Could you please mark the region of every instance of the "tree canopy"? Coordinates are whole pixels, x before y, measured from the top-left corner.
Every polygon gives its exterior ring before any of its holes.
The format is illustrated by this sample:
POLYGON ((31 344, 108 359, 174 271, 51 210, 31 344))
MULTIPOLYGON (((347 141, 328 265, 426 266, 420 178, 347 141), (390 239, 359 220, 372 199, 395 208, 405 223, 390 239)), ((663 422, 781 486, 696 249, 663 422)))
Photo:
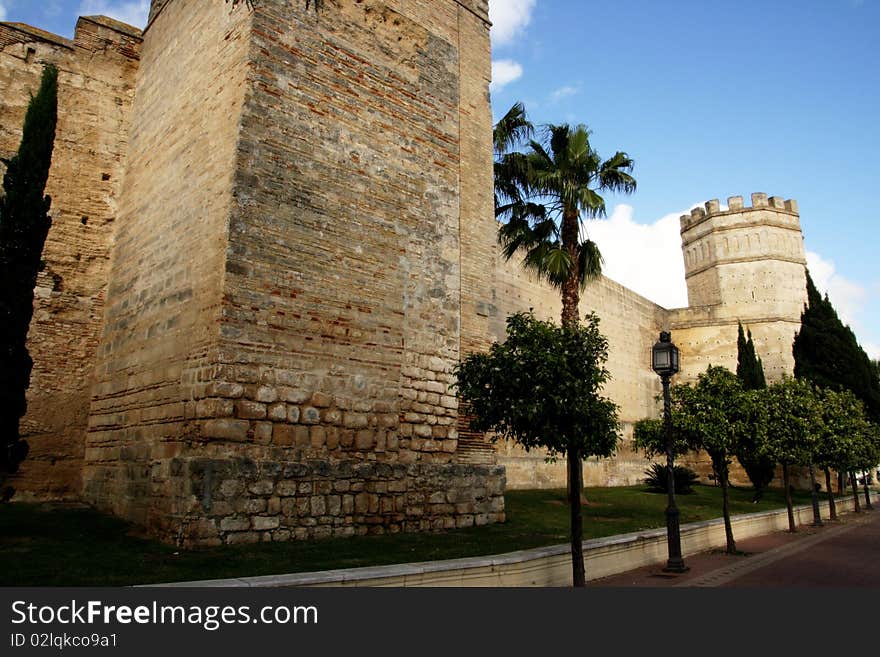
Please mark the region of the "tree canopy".
POLYGON ((530 313, 518 313, 507 318, 507 341, 493 344, 488 353, 469 355, 457 368, 459 394, 466 401, 473 416, 473 430, 494 432, 495 438, 504 437, 515 441, 526 449, 545 448, 552 454, 566 454, 572 447, 583 457, 595 456, 608 457, 614 453, 619 430, 616 405, 600 393, 610 374, 604 366, 608 352, 607 339, 599 332, 599 319, 592 313, 577 327, 562 327, 538 320, 530 313))
POLYGON ((723 513, 727 542, 727 553, 734 553, 736 549, 729 512, 729 466, 744 437, 751 434, 762 434, 763 422, 759 416, 761 405, 754 403, 753 394, 744 390, 742 383, 736 375, 723 367, 709 366, 705 373, 700 374, 696 383, 675 386, 672 391, 673 415, 692 449, 703 449, 709 456, 722 489, 723 513))
POLYGON ((560 290, 562 295, 562 324, 577 322, 580 288, 590 279, 601 274, 602 261, 598 247, 586 234, 582 219, 606 216, 606 204, 600 192, 633 193, 637 182, 632 176, 633 160, 623 151, 604 161, 590 143, 591 132, 585 125, 571 126, 567 124, 544 126, 542 140, 530 139, 531 129, 521 105, 515 105, 496 126, 495 198, 496 214, 500 221, 499 236, 504 256, 509 259, 519 252, 523 257, 523 265, 560 290), (510 150, 525 141, 529 143, 525 152, 510 150))
POLYGON ((488 353, 471 354, 457 367, 458 391, 473 417, 471 425, 474 430, 494 432, 494 438, 509 438, 527 449, 545 448, 550 455, 566 455, 569 466, 569 498, 571 517, 571 550, 574 586, 585 586, 585 577, 582 547, 583 533, 580 497, 582 488, 582 459, 591 456, 609 457, 616 448, 619 432, 618 407, 601 393, 609 377, 605 364, 608 354, 607 340, 599 332, 599 318, 594 314, 588 315, 583 322, 560 326, 538 320, 530 313, 519 313, 507 318, 507 341, 493 344, 488 353))
POLYGON ((807 276, 808 301, 801 316, 801 327, 795 337, 793 348, 795 363, 794 375, 798 378, 805 379, 822 388, 837 390, 850 390, 863 401, 867 412, 874 422, 880 422, 880 379, 875 366, 858 343, 852 330, 840 320, 827 295, 823 297, 816 288, 808 271, 807 276))
MULTIPOLYGON (((764 490, 772 481, 775 474, 775 460, 764 456, 760 453, 757 433, 745 433, 741 438, 735 452, 737 458, 752 483, 755 490, 754 501, 760 500, 764 490)), ((766 388, 766 383, 762 361, 757 355, 751 332, 745 333, 741 322, 738 329, 737 354, 737 375, 741 382, 744 390, 760 390, 766 388)))

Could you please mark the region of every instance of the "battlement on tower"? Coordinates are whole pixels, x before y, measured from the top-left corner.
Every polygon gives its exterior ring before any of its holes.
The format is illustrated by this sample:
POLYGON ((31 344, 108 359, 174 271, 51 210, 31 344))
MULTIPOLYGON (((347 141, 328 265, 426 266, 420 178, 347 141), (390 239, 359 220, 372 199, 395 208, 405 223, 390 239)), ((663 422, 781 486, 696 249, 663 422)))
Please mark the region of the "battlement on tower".
POLYGON ((689 214, 681 215, 680 222, 682 234, 706 220, 717 216, 763 210, 769 210, 787 213, 797 216, 799 211, 797 201, 793 199, 787 199, 777 196, 769 196, 764 193, 752 193, 751 198, 752 206, 744 206, 743 196, 732 196, 727 198, 727 208, 723 210, 719 199, 713 199, 700 206, 693 208, 689 214))

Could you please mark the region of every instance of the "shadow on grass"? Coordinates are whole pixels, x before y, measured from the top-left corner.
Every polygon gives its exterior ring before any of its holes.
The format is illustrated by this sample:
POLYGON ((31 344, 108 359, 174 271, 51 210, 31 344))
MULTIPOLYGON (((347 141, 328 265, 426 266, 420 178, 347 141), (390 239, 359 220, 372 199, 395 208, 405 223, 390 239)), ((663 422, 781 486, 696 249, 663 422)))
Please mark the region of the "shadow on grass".
MULTIPOLYGON (((507 491, 506 523, 430 534, 390 534, 339 539, 229 546, 202 550, 184 550, 139 537, 131 524, 86 507, 46 504, 0 504, 0 559, 13 566, 3 570, 1 586, 114 586, 304 572, 467 557, 501 553, 569 542, 569 515, 564 490, 507 491)), ((665 497, 638 487, 586 488, 585 539, 602 537, 665 526, 665 497)), ((720 517, 721 504, 720 488, 698 485, 692 494, 679 498, 682 524, 720 517)), ((784 507, 782 491, 770 490, 759 504, 751 503, 752 489, 731 489, 731 510, 734 515, 784 507)), ((809 503, 809 493, 797 494, 795 504, 809 503)))

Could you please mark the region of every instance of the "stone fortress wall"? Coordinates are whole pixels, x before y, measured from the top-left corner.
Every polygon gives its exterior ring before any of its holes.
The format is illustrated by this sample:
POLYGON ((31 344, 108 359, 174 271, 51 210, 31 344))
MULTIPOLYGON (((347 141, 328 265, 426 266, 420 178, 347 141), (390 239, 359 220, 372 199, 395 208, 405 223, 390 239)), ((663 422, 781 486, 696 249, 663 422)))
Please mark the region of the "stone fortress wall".
POLYGON ((53 198, 51 212, 53 221, 44 250, 45 269, 39 274, 35 295, 35 306, 28 347, 35 363, 28 398, 29 411, 21 427, 28 436, 32 450, 16 484, 23 498, 69 498, 79 496, 93 371, 103 316, 112 238, 118 216, 119 192, 124 169, 129 125, 129 110, 133 100, 141 39, 141 31, 105 17, 85 17, 78 19, 74 39, 69 40, 23 24, 1 23, 0 33, 0 157, 9 158, 18 150, 27 103, 38 87, 44 63, 53 63, 59 68, 59 115, 53 162, 46 192, 53 198))
MULTIPOLYGON (((25 26, 1 25, 0 73, 15 99, 0 107, 5 153, 15 149, 28 90, 36 87, 42 61, 72 61, 89 47, 88 70, 105 71, 115 85, 84 84, 62 74, 60 145, 89 126, 105 140, 96 148, 83 138, 70 141, 96 159, 87 168, 62 146, 53 161, 54 217, 46 262, 64 278, 61 290, 42 277, 30 339, 35 359, 46 370, 35 377, 26 425, 35 453, 15 485, 36 498, 79 497, 181 545, 206 545, 468 526, 503 520, 503 487, 564 486, 564 466, 470 433, 454 393, 452 369, 462 356, 503 337, 506 316, 532 307, 540 317, 559 318, 558 294, 499 256, 493 215, 489 29, 487 0, 329 2, 319 16, 298 0, 262 0, 254 10, 199 0, 155 0, 145 34, 102 18, 82 18, 73 44, 25 26), (64 323, 68 307, 78 311, 76 332, 64 323), (75 104, 64 94, 76 85, 85 88, 75 104), (95 252, 90 270, 75 255, 95 252), (92 295, 67 293, 77 282, 92 295)), ((784 371, 803 299, 803 265, 796 205, 757 195, 750 210, 731 200, 729 212, 713 202, 682 221, 691 308, 667 311, 605 277, 587 286, 581 310, 596 310, 610 341, 610 395, 621 407, 625 439, 616 458, 585 464, 587 484, 634 484, 647 464, 630 445, 632 422, 658 412, 659 381, 649 367, 650 348, 661 329, 672 329, 685 365, 735 361, 736 318, 751 326, 765 363, 784 371)))

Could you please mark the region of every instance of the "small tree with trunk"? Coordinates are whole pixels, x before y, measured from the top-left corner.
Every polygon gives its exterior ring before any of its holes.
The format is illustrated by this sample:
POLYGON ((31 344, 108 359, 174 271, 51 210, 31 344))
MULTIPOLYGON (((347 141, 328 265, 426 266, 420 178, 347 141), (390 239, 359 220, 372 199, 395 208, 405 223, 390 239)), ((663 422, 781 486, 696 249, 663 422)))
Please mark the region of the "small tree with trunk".
MULTIPOLYGON (((738 445, 736 453, 737 458, 755 488, 754 503, 760 500, 766 487, 772 482, 775 474, 775 461, 763 456, 758 448, 757 435, 744 435, 738 445)), ((740 379, 745 390, 760 390, 766 388, 766 382, 761 359, 757 355, 750 330, 747 337, 741 324, 738 326, 738 352, 737 375, 740 379)))
POLYGON ((673 387, 672 404, 680 426, 692 448, 705 450, 710 457, 715 475, 722 489, 722 508, 725 526, 727 553, 732 554, 737 551, 730 516, 729 489, 729 467, 743 437, 751 432, 760 431, 763 423, 756 415, 760 407, 744 389, 738 377, 723 367, 710 366, 698 379, 695 385, 686 384, 673 387))
POLYGON ((790 532, 796 532, 791 493, 790 473, 792 466, 810 464, 816 452, 821 432, 822 420, 820 404, 813 386, 807 381, 786 377, 781 381, 769 386, 762 396, 763 406, 766 412, 766 432, 767 438, 762 447, 766 455, 782 465, 783 479, 790 532))
POLYGON ((852 457, 855 452, 857 439, 863 430, 865 420, 863 403, 849 391, 838 392, 830 389, 820 389, 818 392, 821 417, 820 429, 817 440, 815 454, 815 462, 824 472, 831 520, 837 519, 836 507, 832 487, 831 469, 848 474, 852 457))
POLYGON ((569 468, 569 499, 571 514, 571 550, 574 586, 584 586, 586 582, 582 549, 583 525, 580 497, 583 459, 592 456, 607 457, 613 455, 617 442, 619 429, 617 405, 600 394, 610 375, 604 366, 608 353, 607 341, 599 332, 599 319, 592 313, 583 322, 560 327, 548 322, 539 321, 530 313, 520 313, 507 318, 507 341, 493 344, 488 353, 471 354, 456 369, 459 397, 469 405, 474 430, 495 432, 493 438, 511 439, 527 449, 544 448, 552 455, 564 454, 575 467, 569 468))
POLYGON ((20 146, 17 154, 5 163, 7 167, 3 181, 3 195, 0 199, 0 484, 4 500, 11 498, 14 490, 5 488, 6 477, 17 471, 28 452, 28 443, 20 438, 19 424, 27 409, 26 392, 29 386, 33 362, 26 346, 29 327, 33 312, 34 290, 38 273, 42 267, 41 255, 51 223, 49 215, 51 200, 44 192, 51 164, 57 119, 57 69, 50 65, 44 68, 40 87, 27 109, 20 146))

